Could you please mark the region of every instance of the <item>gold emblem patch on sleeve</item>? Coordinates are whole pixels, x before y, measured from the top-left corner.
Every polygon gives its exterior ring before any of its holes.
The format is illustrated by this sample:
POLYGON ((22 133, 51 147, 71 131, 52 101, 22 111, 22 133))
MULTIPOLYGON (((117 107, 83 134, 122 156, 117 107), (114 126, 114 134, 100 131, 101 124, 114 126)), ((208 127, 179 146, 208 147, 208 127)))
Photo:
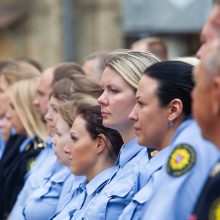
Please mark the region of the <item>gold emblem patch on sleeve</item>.
POLYGON ((215 199, 210 208, 209 215, 209 219, 212 220, 219 220, 220 218, 220 197, 216 198, 218 199, 215 199))
POLYGON ((29 171, 33 165, 34 165, 36 161, 35 162, 35 158, 31 158, 27 163, 26 167, 26 171, 29 171))
POLYGON ((167 168, 167 173, 171 175, 171 176, 178 177, 184 174, 190 170, 194 166, 196 159, 196 154, 194 150, 190 145, 186 144, 179 144, 181 145, 177 145, 173 151, 171 153, 168 160, 166 170, 167 168))

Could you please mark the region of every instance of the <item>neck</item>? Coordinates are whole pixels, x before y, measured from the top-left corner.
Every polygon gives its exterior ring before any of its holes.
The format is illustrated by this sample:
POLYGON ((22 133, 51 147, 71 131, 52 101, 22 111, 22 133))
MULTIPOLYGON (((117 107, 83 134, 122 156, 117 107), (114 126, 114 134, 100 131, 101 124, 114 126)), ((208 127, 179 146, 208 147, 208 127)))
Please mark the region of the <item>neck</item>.
POLYGON ((103 171, 111 167, 113 167, 115 161, 114 161, 110 158, 102 157, 104 158, 99 158, 99 159, 96 163, 92 171, 90 170, 87 175, 86 173, 85 175, 88 181, 91 181, 92 179, 103 171))
POLYGON ((120 134, 125 145, 126 144, 132 139, 135 137, 133 125, 133 122, 131 121, 128 122, 120 126, 115 127, 114 129, 118 131, 120 134))

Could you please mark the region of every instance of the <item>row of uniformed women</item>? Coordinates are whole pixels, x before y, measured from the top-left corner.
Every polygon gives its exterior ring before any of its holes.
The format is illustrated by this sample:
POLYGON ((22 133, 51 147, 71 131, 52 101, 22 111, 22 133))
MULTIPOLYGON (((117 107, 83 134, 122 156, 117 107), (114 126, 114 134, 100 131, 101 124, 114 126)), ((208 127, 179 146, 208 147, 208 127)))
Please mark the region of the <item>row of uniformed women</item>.
POLYGON ((5 144, 4 151, 0 163, 0 218, 4 219, 16 200, 17 195, 24 184, 24 179, 28 172, 32 163, 42 149, 43 144, 43 140, 46 135, 46 127, 41 121, 37 110, 33 108, 32 103, 35 97, 36 89, 35 85, 39 78, 40 72, 35 68, 27 63, 11 60, 6 60, 0 62, 0 86, 1 84, 0 95, 1 104, 0 109, 0 116, 5 115, 6 119, 10 117, 9 128, 12 122, 13 130, 3 130, 2 134, 9 140, 5 144))
POLYGON ((11 214, 10 219, 31 219, 140 219, 142 215, 146 219, 186 219, 195 203, 196 197, 203 183, 211 164, 207 162, 206 158, 211 157, 214 163, 217 154, 212 145, 208 147, 204 146, 209 144, 202 139, 197 126, 191 116, 191 98, 190 94, 193 88, 192 71, 192 65, 177 61, 167 61, 161 62, 151 54, 124 50, 112 52, 109 56, 101 81, 104 91, 98 99, 101 109, 96 105, 93 98, 81 94, 68 96, 68 100, 58 99, 52 94, 50 102, 51 107, 57 106, 58 112, 54 115, 55 119, 56 134, 53 138, 54 148, 60 162, 69 167, 74 175, 69 175, 70 171, 63 174, 50 175, 27 197, 24 203, 20 203, 19 209, 14 208, 11 214), (65 176, 60 187, 53 188, 55 182, 59 187, 59 181, 65 176), (122 139, 124 143, 121 149, 122 139), (203 169, 203 173, 199 171, 203 169))

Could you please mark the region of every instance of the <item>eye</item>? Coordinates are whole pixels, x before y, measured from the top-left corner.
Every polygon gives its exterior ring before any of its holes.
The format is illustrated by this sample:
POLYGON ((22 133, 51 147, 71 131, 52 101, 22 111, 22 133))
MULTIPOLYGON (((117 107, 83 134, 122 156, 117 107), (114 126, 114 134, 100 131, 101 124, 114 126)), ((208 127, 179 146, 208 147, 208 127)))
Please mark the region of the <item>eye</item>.
POLYGON ((78 139, 74 134, 70 134, 70 137, 72 141, 77 141, 78 139))
POLYGON ((143 106, 144 104, 142 101, 138 100, 137 99, 137 103, 139 106, 143 106))
POLYGON ((11 109, 13 109, 14 111, 15 108, 13 104, 11 102, 10 105, 11 109))
POLYGON ((115 94, 119 93, 119 90, 112 88, 109 89, 111 93, 115 94))
POLYGON ((58 113, 58 108, 53 106, 52 105, 52 110, 56 113, 58 113))

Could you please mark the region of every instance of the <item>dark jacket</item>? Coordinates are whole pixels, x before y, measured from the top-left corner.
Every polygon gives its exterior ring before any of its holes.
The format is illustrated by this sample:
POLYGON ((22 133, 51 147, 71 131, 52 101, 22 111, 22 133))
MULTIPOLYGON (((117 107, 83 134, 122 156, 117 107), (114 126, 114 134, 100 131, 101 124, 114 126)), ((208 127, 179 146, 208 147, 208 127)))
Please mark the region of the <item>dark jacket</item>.
POLYGON ((23 151, 20 153, 20 147, 27 137, 19 135, 13 135, 9 140, 6 145, 5 149, 4 154, 0 163, 0 219, 6 219, 16 201, 17 197, 23 186, 25 181, 25 176, 35 159, 41 151, 43 142, 36 136, 27 143, 23 151))

